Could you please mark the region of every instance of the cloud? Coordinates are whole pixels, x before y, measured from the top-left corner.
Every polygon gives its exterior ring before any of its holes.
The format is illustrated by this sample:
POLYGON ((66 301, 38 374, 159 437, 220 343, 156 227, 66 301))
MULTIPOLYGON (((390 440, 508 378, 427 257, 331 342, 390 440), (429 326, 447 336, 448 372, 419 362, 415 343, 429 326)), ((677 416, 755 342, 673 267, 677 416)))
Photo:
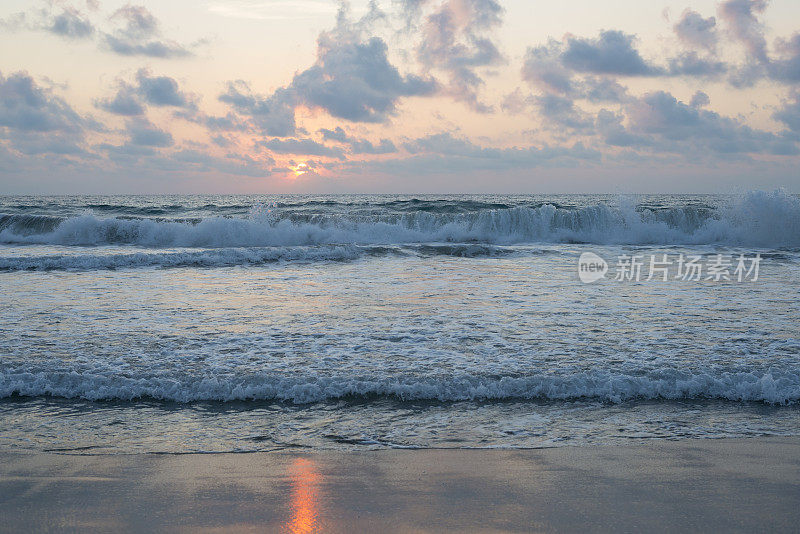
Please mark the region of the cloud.
POLYGON ((773 114, 773 118, 785 124, 790 130, 796 134, 800 134, 800 91, 796 90, 792 94, 790 100, 784 102, 783 106, 773 114))
POLYGON ((152 76, 149 70, 140 68, 135 77, 135 83, 131 84, 124 81, 119 81, 119 88, 113 97, 97 99, 94 103, 98 108, 114 114, 125 116, 137 116, 145 113, 147 104, 159 107, 171 106, 193 111, 198 109, 194 98, 181 91, 176 80, 167 76, 152 76))
POLYGON ((375 37, 361 42, 356 35, 340 31, 323 34, 319 39, 317 64, 296 75, 290 87, 298 102, 313 108, 321 108, 333 116, 357 122, 384 122, 395 110, 396 102, 400 97, 431 94, 435 87, 434 82, 412 75, 402 76, 387 58, 387 45, 382 39, 375 37))
POLYGON ((701 91, 697 91, 693 96, 690 102, 690 106, 694 108, 699 108, 707 106, 710 104, 710 97, 706 93, 701 91))
POLYGON ((719 5, 719 17, 725 22, 732 37, 744 44, 750 58, 760 63, 768 63, 766 42, 762 23, 758 20, 758 15, 764 13, 769 0, 728 0, 719 5))
POLYGON ((403 97, 429 95, 436 91, 435 81, 412 75, 403 75, 388 61, 386 44, 380 37, 366 37, 367 30, 380 15, 375 6, 359 21, 351 22, 346 4, 340 8, 335 29, 320 33, 317 44, 317 58, 314 65, 295 75, 291 83, 267 96, 254 94, 244 81, 229 82, 226 92, 218 98, 232 106, 237 113, 247 117, 266 135, 284 137, 294 135, 296 130, 295 107, 300 105, 325 111, 332 116, 356 122, 384 122, 395 113, 398 100, 403 97))
POLYGON ((230 105, 236 112, 249 118, 255 126, 267 135, 284 137, 294 135, 296 131, 296 127, 294 107, 295 99, 287 89, 279 89, 269 96, 265 97, 253 93, 246 82, 240 80, 227 83, 227 91, 218 97, 219 100, 230 105))
POLYGON ((113 114, 125 116, 132 116, 143 115, 145 112, 145 108, 140 101, 134 87, 127 85, 123 85, 112 98, 103 98, 94 100, 94 105, 98 108, 113 114))
MULTIPOLYGON (((701 154, 709 151, 721 154, 764 154, 793 155, 799 153, 797 145, 791 139, 768 132, 754 129, 734 119, 681 102, 669 93, 662 91, 655 91, 633 101, 627 107, 627 114, 630 125, 628 131, 633 134, 639 134, 653 136, 653 141, 658 141, 659 150, 701 154)), ((701 105, 705 101, 701 98, 694 100, 696 105, 701 105)))
POLYGON ((696 52, 690 51, 669 59, 669 66, 668 71, 670 75, 677 76, 703 77, 710 78, 718 77, 728 72, 729 66, 723 62, 700 57, 696 52))
POLYGON ((394 143, 388 139, 381 139, 377 145, 367 140, 361 139, 357 139, 352 142, 351 146, 353 154, 371 154, 375 155, 395 153, 398 151, 394 143))
POLYGON ((576 143, 571 146, 552 147, 545 145, 541 147, 532 147, 490 148, 480 146, 467 139, 456 137, 449 133, 440 133, 419 138, 405 143, 404 147, 414 157, 373 162, 372 167, 384 170, 444 173, 448 173, 481 170, 502 170, 550 166, 558 164, 569 165, 598 162, 601 158, 601 154, 595 150, 585 147, 582 143, 576 143))
POLYGON ((136 73, 137 89, 138 94, 149 104, 157 106, 171 106, 185 108, 192 108, 196 107, 192 99, 179 89, 179 85, 173 78, 166 76, 151 76, 149 71, 145 69, 141 69, 136 73))
POLYGON ((74 8, 66 7, 58 15, 54 16, 50 24, 46 27, 47 31, 63 37, 74 39, 81 39, 91 37, 95 31, 94 25, 82 14, 74 8))
POLYGON ((719 38, 716 26, 716 20, 714 17, 704 18, 697 12, 686 8, 680 19, 673 27, 673 29, 681 43, 690 48, 699 48, 715 52, 719 38))
POLYGON ((546 92, 577 98, 582 98, 593 102, 612 101, 620 101, 624 96, 627 90, 613 79, 607 76, 596 77, 592 76, 586 76, 582 79, 576 79, 573 71, 564 65, 562 56, 563 44, 551 39, 547 46, 531 47, 527 49, 522 69, 522 76, 530 85, 546 92))
POLYGON ((175 173, 210 173, 236 176, 259 177, 268 177, 271 173, 268 167, 275 163, 271 158, 259 159, 233 154, 227 154, 221 157, 212 154, 205 150, 183 148, 172 151, 163 150, 159 151, 147 146, 136 145, 129 142, 121 145, 115 145, 104 143, 93 147, 107 154, 110 161, 117 165, 119 169, 128 169, 134 167, 141 173, 151 173, 155 171, 175 173))
POLYGON ((340 149, 326 146, 311 139, 298 139, 294 138, 284 139, 275 138, 260 144, 275 153, 282 154, 308 155, 321 156, 343 159, 345 155, 340 149))
MULTIPOLYGON (((501 65, 506 61, 491 37, 491 32, 501 24, 504 8, 495 0, 445 0, 426 17, 421 27, 421 40, 417 50, 417 59, 428 69, 437 69, 446 73, 449 80, 445 90, 453 97, 468 104, 474 110, 480 112, 490 112, 492 107, 479 101, 477 91, 484 83, 483 78, 476 72, 479 68, 501 65)), ((419 12, 424 2, 406 2, 405 6, 413 16, 420 16, 419 12)))
POLYGON ((402 0, 400 4, 406 21, 406 31, 419 30, 419 44, 416 48, 416 59, 429 71, 441 71, 448 80, 442 89, 449 96, 470 106, 474 110, 484 114, 492 111, 493 107, 480 101, 478 91, 485 83, 478 71, 483 68, 501 65, 506 61, 493 39, 492 33, 502 23, 503 7, 495 0, 445 0, 438 3, 432 0, 402 0), (423 10, 430 5, 435 7, 425 15, 423 10), (421 18, 422 24, 416 24, 421 18))
POLYGON ((365 139, 361 139, 349 136, 341 127, 337 127, 333 130, 323 129, 318 130, 323 135, 323 140, 336 142, 344 144, 348 146, 353 154, 386 154, 398 152, 395 145, 390 139, 381 139, 377 145, 365 139))
POLYGON ((214 156, 204 151, 189 149, 183 149, 169 155, 170 159, 186 164, 184 170, 191 170, 197 172, 220 172, 225 174, 255 177, 266 177, 272 174, 267 167, 273 165, 275 161, 270 158, 264 161, 234 154, 229 154, 223 158, 214 156))
POLYGON ((635 36, 618 31, 612 30, 601 32, 599 37, 595 39, 568 37, 566 41, 566 48, 562 54, 561 59, 564 65, 578 72, 626 76, 651 76, 663 74, 663 70, 645 61, 633 45, 635 36))
POLYGON ((112 52, 122 55, 130 56, 137 55, 160 58, 174 58, 192 56, 192 52, 185 46, 162 37, 159 22, 153 14, 143 6, 134 6, 129 4, 115 11, 109 19, 122 25, 111 33, 104 34, 103 38, 105 46, 112 52))
POLYGON ((779 58, 772 61, 769 66, 769 72, 772 78, 782 82, 794 84, 800 81, 800 33, 795 33, 789 40, 779 41, 778 46, 779 58))
POLYGON ((525 57, 522 69, 522 78, 532 85, 544 90, 560 94, 570 94, 574 91, 573 72, 562 63, 562 44, 551 39, 548 45, 528 48, 525 57))
POLYGON ((579 84, 579 95, 589 101, 594 103, 603 102, 622 102, 627 96, 627 89, 612 78, 606 77, 587 77, 579 84))
POLYGON ((534 97, 533 101, 539 111, 541 116, 549 120, 548 126, 554 126, 558 128, 566 127, 571 129, 580 130, 590 129, 593 125, 593 119, 587 114, 575 107, 573 100, 567 97, 551 94, 546 94, 542 96, 534 97))
POLYGON ((76 112, 64 99, 54 94, 51 89, 41 86, 27 72, 16 72, 5 77, 0 72, 0 139, 4 139, 9 146, 25 155, 36 155, 47 154, 65 156, 86 155, 83 146, 86 129, 98 129, 100 125, 76 112))
POLYGON ((611 146, 622 147, 634 147, 651 144, 649 140, 643 136, 630 133, 623 125, 624 115, 604 109, 598 112, 595 122, 595 127, 596 131, 601 137, 605 143, 611 146))
POLYGON ((30 75, 25 72, 17 72, 5 77, 0 72, 0 126, 13 130, 25 132, 39 132, 43 133, 54 132, 77 133, 83 130, 85 123, 84 119, 72 109, 66 101, 55 95, 49 90, 37 84, 30 75))
POLYGON ((174 139, 170 133, 160 129, 148 121, 143 119, 133 119, 128 122, 126 129, 129 135, 131 145, 142 147, 168 147, 174 145, 174 139))
POLYGON ((81 11, 70 6, 63 6, 57 14, 52 11, 56 6, 48 2, 44 7, 33 9, 27 12, 21 12, 15 13, 4 19, 0 19, 0 29, 12 32, 22 30, 45 31, 64 38, 78 40, 92 37, 95 32, 95 26, 81 11))

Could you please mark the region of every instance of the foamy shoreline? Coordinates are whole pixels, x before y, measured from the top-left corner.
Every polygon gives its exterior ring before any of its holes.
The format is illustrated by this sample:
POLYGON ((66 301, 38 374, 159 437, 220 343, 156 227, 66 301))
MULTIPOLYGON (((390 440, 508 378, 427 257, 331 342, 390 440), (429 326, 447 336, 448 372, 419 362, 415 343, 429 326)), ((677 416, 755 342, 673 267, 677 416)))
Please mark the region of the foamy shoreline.
POLYGON ((567 447, 532 450, 398 450, 348 453, 289 451, 247 454, 129 455, 67 455, 40 453, 0 453, 0 511, 6 531, 255 531, 323 532, 574 531, 771 531, 795 529, 800 519, 800 438, 770 437, 727 440, 654 441, 619 447, 567 447))

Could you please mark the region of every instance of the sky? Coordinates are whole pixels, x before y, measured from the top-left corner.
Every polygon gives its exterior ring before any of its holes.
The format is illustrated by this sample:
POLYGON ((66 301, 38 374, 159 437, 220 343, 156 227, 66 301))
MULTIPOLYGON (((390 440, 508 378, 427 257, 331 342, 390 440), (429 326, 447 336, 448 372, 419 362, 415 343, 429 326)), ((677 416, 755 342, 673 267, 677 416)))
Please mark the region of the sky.
POLYGON ((0 7, 0 194, 257 193, 721 193, 781 187, 800 193, 800 3, 795 0, 561 0, 403 0, 338 2, 333 0, 179 0, 125 3, 108 0, 4 0, 0 7))

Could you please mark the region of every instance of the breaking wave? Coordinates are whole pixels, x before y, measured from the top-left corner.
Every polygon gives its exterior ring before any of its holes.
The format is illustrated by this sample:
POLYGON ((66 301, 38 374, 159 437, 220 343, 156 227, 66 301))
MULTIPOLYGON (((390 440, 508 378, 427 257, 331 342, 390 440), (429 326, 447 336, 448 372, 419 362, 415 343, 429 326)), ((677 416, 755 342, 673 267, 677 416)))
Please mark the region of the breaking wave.
POLYGON ((690 206, 657 209, 628 206, 612 207, 600 204, 581 208, 564 208, 549 204, 534 206, 509 206, 483 203, 453 207, 451 203, 439 211, 429 204, 414 210, 408 204, 399 209, 361 214, 357 210, 343 208, 311 213, 278 207, 271 210, 254 209, 248 218, 215 216, 197 219, 173 220, 161 218, 101 217, 92 212, 69 218, 21 214, 0 216, 0 243, 81 246, 108 245, 131 245, 154 248, 183 247, 218 248, 273 247, 327 245, 384 245, 418 243, 475 243, 498 244, 542 243, 640 244, 679 245, 714 244, 783 248, 800 247, 800 200, 781 190, 773 192, 751 192, 722 207, 690 206))

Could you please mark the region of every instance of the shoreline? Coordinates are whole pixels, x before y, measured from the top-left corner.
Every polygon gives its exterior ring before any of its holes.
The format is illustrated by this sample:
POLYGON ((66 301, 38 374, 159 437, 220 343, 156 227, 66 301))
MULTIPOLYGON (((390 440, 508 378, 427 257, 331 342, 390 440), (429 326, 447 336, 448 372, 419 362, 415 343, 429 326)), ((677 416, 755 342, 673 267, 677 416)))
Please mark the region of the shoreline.
POLYGON ((0 531, 30 531, 222 531, 347 532, 358 531, 421 532, 500 532, 605 531, 792 530, 800 521, 800 437, 757 437, 749 438, 658 441, 617 446, 570 446, 536 449, 402 449, 348 452, 326 451, 281 451, 248 453, 87 455, 20 451, 0 453, 0 531))

